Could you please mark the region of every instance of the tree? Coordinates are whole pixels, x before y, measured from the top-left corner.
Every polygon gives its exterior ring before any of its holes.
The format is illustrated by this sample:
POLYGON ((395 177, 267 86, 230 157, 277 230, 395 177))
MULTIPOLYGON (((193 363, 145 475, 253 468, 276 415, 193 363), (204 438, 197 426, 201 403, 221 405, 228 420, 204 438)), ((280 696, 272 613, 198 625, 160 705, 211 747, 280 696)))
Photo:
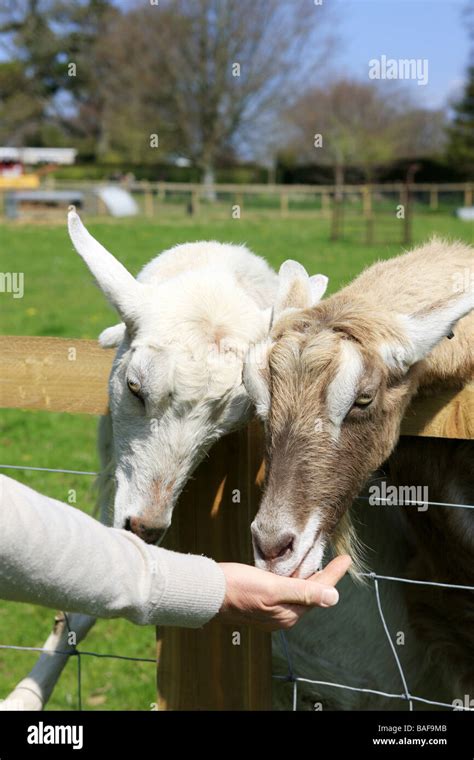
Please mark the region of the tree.
POLYGON ((448 136, 449 140, 447 150, 447 159, 457 166, 469 176, 473 177, 474 171, 474 64, 469 66, 467 74, 467 80, 463 96, 454 106, 454 118, 448 130, 448 136))
POLYGON ((13 92, 8 90, 2 75, 3 88, 0 94, 0 112, 2 116, 2 138, 21 145, 28 141, 41 142, 42 133, 51 134, 51 126, 80 137, 87 133, 87 119, 75 121, 72 114, 77 114, 86 101, 95 118, 93 138, 101 145, 101 131, 104 91, 97 52, 100 48, 100 38, 105 28, 104 20, 108 14, 117 13, 109 0, 7 0, 0 12, 0 42, 2 51, 10 60, 3 66, 5 74, 9 65, 14 76, 11 85, 13 92), (74 74, 70 68, 71 62, 75 67, 74 74))
POLYGON ((263 155, 275 139, 274 132, 283 108, 293 102, 308 77, 320 74, 330 44, 325 28, 328 17, 328 8, 299 0, 289 3, 273 0, 162 0, 156 5, 92 0, 7 0, 0 37, 10 44, 10 60, 18 62, 28 85, 27 98, 39 86, 37 96, 31 98, 32 113, 9 92, 4 104, 14 122, 24 118, 32 130, 34 125, 56 123, 77 147, 101 159, 113 156, 137 161, 156 160, 151 139, 157 133, 162 154, 180 153, 200 167, 207 182, 212 184, 217 161, 228 155, 263 155))
POLYGON ((153 163, 160 154, 155 149, 155 135, 168 155, 179 148, 179 134, 174 123, 174 113, 163 74, 162 60, 166 53, 162 48, 156 32, 156 13, 159 13, 160 24, 166 11, 158 7, 152 17, 140 10, 108 16, 106 26, 94 48, 92 59, 100 80, 95 87, 96 96, 103 105, 100 111, 90 96, 90 85, 84 88, 84 97, 76 119, 79 125, 90 120, 92 112, 101 115, 101 131, 108 139, 101 141, 106 154, 120 156, 126 160, 139 163, 153 163))
POLYGON ((56 0, 50 14, 50 23, 60 30, 61 38, 61 63, 65 74, 63 82, 63 98, 56 104, 55 115, 66 131, 81 144, 83 149, 101 159, 106 155, 110 148, 109 127, 111 120, 109 104, 109 91, 108 84, 113 63, 108 61, 104 46, 109 27, 121 13, 109 0, 56 0))
POLYGON ((402 91, 392 87, 384 91, 379 85, 347 79, 338 79, 326 88, 316 88, 306 92, 286 115, 289 130, 288 143, 296 159, 333 166, 335 185, 343 184, 347 166, 358 166, 364 173, 367 181, 371 181, 377 166, 385 164, 397 157, 408 157, 424 155, 439 149, 442 143, 443 114, 413 107, 402 91))
POLYGON ((474 174, 474 7, 470 4, 465 7, 463 14, 467 26, 470 43, 469 65, 467 71, 467 79, 462 97, 453 106, 454 116, 452 122, 447 131, 448 137, 448 144, 446 153, 448 160, 457 166, 471 178, 474 174))
POLYGON ((467 30, 470 43, 469 58, 469 63, 467 71, 467 79, 462 97, 453 106, 454 115, 451 125, 447 128, 448 144, 446 153, 448 160, 456 165, 470 177, 474 174, 474 8, 470 2, 463 9, 463 17, 467 30))
POLYGON ((48 106, 60 88, 65 76, 59 65, 58 56, 60 49, 60 41, 49 25, 47 19, 52 7, 52 0, 6 0, 0 11, 0 46, 3 56, 8 57, 8 61, 0 65, 0 107, 2 140, 10 144, 21 144, 40 135, 42 126, 48 118, 48 106))
POLYGON ((30 86, 23 64, 19 61, 9 61, 0 63, 0 142, 9 145, 16 145, 20 144, 37 130, 43 111, 43 104, 40 99, 31 97, 29 90, 30 86))
POLYGON ((260 121, 262 113, 276 121, 282 108, 293 100, 311 70, 317 71, 327 50, 323 24, 327 14, 325 6, 309 6, 306 0, 294 0, 290 3, 282 3, 277 0, 182 0, 178 3, 162 0, 159 13, 155 7, 141 12, 149 33, 153 34, 157 55, 155 71, 163 93, 170 105, 170 114, 182 152, 202 169, 205 182, 213 183, 216 163, 223 153, 233 149, 241 152, 250 146, 265 143, 268 137, 260 121))

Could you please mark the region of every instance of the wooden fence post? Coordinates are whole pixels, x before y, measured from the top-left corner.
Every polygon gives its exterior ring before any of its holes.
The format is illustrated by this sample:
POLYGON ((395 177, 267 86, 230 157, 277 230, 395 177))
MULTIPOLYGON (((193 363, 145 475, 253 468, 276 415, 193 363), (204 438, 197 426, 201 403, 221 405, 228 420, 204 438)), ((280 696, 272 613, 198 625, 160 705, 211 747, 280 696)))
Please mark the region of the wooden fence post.
POLYGON ((363 213, 366 223, 366 243, 370 245, 373 243, 374 233, 374 219, 372 205, 372 191, 369 185, 364 186, 362 195, 363 199, 363 213))
POLYGON ((473 187, 471 183, 466 183, 465 187, 464 196, 464 205, 465 207, 469 207, 473 205, 473 187))
POLYGON ((330 237, 330 241, 337 241, 341 237, 343 230, 343 201, 336 187, 333 198, 332 213, 330 237))
POLYGON ((98 195, 96 197, 96 212, 97 216, 104 216, 108 213, 106 204, 105 203, 102 198, 98 195))
POLYGON ((430 209, 433 210, 437 210, 439 205, 438 185, 435 185, 431 187, 430 192, 430 209))
POLYGON ((282 218, 283 218, 287 217, 288 213, 288 208, 289 204, 288 200, 288 192, 284 191, 280 193, 280 214, 282 218))
POLYGON ((239 207, 239 214, 241 215, 243 211, 244 197, 242 192, 239 192, 235 194, 235 200, 234 205, 239 207))
POLYGON ((192 214, 196 216, 199 212, 200 208, 200 199, 199 192, 196 188, 192 190, 191 198, 191 202, 192 214))
POLYGON ((145 215, 148 217, 153 217, 154 210, 154 206, 153 195, 151 188, 150 183, 147 183, 145 187, 144 201, 144 205, 145 215))
MULTIPOLYGON (((201 629, 157 628, 157 663, 158 709, 173 710, 248 710, 271 709, 271 638, 269 634, 244 626, 226 625, 213 621, 201 629)), ((219 561, 253 563, 249 527, 258 504, 262 473, 263 437, 259 423, 254 422, 246 429, 225 437, 216 444, 182 496, 174 515, 166 547, 180 551, 204 554, 219 561)))
POLYGON ((323 218, 330 218, 330 197, 328 191, 323 191, 321 194, 321 214, 323 218))
POLYGON ((404 187, 403 195, 403 199, 402 203, 404 207, 403 226, 403 236, 402 241, 404 245, 410 245, 412 236, 411 213, 411 205, 410 188, 407 182, 404 187))

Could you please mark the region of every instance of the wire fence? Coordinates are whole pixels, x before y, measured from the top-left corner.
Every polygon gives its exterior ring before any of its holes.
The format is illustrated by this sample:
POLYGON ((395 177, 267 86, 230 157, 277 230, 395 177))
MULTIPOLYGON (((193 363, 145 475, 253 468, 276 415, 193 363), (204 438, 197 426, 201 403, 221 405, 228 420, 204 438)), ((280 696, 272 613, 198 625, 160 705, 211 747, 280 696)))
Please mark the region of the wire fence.
POLYGON ((398 670, 403 689, 402 693, 391 693, 368 688, 356 687, 341 683, 310 679, 296 675, 292 663, 290 650, 284 631, 280 632, 283 648, 288 669, 287 675, 273 675, 274 679, 286 681, 292 683, 292 710, 297 711, 298 691, 298 684, 301 683, 338 688, 361 693, 366 693, 387 698, 407 701, 409 705, 409 710, 412 711, 414 702, 451 709, 462 710, 474 710, 468 706, 454 706, 453 704, 425 698, 412 694, 409 689, 408 684, 402 665, 391 636, 384 614, 380 596, 379 581, 392 581, 401 583, 470 591, 474 591, 474 586, 442 583, 409 579, 392 576, 379 575, 374 572, 362 573, 362 575, 373 580, 378 612, 398 670))
MULTIPOLYGON (((400 676, 402 690, 397 694, 374 689, 353 686, 330 681, 316 680, 297 675, 293 667, 290 648, 284 631, 279 632, 288 670, 286 675, 273 674, 272 679, 288 682, 292 689, 292 711, 297 711, 298 699, 298 685, 303 683, 369 694, 389 699, 405 701, 412 712, 414 703, 419 703, 454 710, 474 711, 474 708, 425 698, 411 693, 407 679, 386 621, 381 600, 379 582, 392 582, 453 590, 474 591, 474 585, 454 584, 381 575, 374 572, 367 572, 362 575, 372 581, 380 620, 400 676)), ((77 709, 82 711, 82 678, 81 657, 90 657, 151 663, 156 666, 156 659, 106 653, 100 653, 81 650, 76 646, 66 651, 59 650, 53 651, 39 647, 0 644, 0 650, 9 650, 44 653, 77 658, 77 709)), ((17 465, 0 464, 0 470, 20 470, 55 473, 61 473, 88 476, 98 476, 99 472, 17 465)), ((415 501, 407 500, 399 503, 403 506, 432 506, 453 508, 474 509, 473 505, 432 501, 415 501)), ((378 498, 372 502, 382 505, 391 503, 390 499, 378 498)), ((67 629, 71 632, 68 615, 64 612, 67 629)), ((370 497, 358 496, 359 499, 368 500, 370 497)))

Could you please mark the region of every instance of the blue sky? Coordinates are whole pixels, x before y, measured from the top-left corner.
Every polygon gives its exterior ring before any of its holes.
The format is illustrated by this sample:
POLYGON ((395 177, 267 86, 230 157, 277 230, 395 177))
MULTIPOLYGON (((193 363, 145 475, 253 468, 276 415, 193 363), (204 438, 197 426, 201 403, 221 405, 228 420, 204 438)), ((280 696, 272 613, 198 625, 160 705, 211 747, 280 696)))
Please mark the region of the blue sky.
MULTIPOLYGON (((366 78, 368 69, 368 60, 383 55, 393 58, 428 58, 429 80, 427 86, 420 86, 415 82, 408 82, 407 86, 422 106, 435 108, 444 105, 449 97, 458 94, 464 80, 469 48, 466 24, 462 17, 462 10, 467 6, 467 0, 338 0, 338 23, 341 53, 337 61, 337 70, 343 69, 347 75, 366 78)), ((325 0, 330 5, 333 0, 325 0)))

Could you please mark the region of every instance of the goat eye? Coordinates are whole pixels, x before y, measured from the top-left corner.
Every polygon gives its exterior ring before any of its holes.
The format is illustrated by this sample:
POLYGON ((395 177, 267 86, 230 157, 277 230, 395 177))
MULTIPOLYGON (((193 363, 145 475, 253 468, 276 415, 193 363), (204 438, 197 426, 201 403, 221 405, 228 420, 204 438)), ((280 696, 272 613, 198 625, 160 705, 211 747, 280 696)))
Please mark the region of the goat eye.
POLYGON ((135 396, 141 399, 141 386, 139 382, 128 379, 127 381, 127 385, 130 392, 135 396))
POLYGON ((356 407, 363 408, 367 407, 373 402, 374 398, 374 396, 364 395, 360 395, 354 402, 354 406, 356 407))

